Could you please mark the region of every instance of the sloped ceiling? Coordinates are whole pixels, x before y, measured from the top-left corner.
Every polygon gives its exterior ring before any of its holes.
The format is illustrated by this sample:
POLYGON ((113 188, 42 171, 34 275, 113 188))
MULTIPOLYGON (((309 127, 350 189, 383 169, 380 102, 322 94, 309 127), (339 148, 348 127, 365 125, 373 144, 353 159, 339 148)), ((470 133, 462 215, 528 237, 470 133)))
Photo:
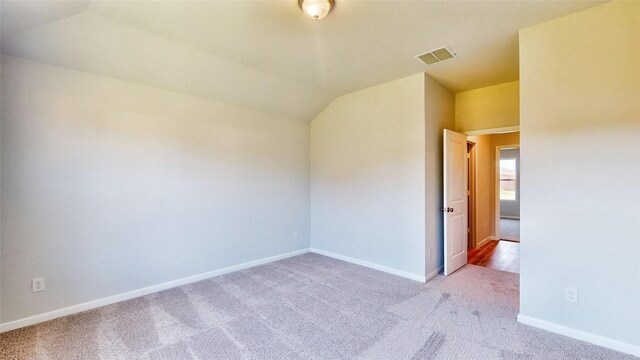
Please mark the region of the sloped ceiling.
POLYGON ((337 0, 335 10, 322 21, 314 21, 301 14, 296 0, 283 1, 77 1, 21 2, 5 1, 1 2, 1 48, 4 53, 87 72, 180 92, 309 121, 338 95, 424 71, 455 92, 463 91, 518 79, 518 50, 517 33, 519 29, 599 4, 604 1, 421 2, 417 1, 357 1, 337 0), (417 61, 414 56, 445 45, 450 47, 459 55, 456 59, 428 67, 417 61))

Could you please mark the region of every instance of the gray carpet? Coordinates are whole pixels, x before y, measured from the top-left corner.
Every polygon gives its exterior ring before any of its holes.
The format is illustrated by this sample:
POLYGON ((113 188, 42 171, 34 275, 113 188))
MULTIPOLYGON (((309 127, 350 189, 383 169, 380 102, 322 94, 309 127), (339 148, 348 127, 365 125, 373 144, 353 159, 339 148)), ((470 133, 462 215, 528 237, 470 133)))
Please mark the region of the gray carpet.
POLYGON ((157 293, 0 335, 0 358, 5 359, 626 359, 632 357, 516 323, 518 303, 518 275, 469 265, 447 278, 440 276, 425 285, 384 273, 314 254, 308 254, 157 293))
POLYGON ((514 219, 508 219, 500 218, 500 239, 512 241, 520 242, 520 220, 514 219))

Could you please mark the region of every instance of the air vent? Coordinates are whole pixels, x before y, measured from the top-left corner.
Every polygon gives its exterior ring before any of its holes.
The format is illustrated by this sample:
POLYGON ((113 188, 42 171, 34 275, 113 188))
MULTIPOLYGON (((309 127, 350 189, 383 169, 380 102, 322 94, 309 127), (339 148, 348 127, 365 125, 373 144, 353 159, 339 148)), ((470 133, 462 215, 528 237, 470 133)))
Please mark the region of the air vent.
POLYGON ((424 63, 428 65, 432 65, 444 61, 457 57, 457 56, 449 47, 443 47, 417 56, 417 58, 424 62, 424 63))

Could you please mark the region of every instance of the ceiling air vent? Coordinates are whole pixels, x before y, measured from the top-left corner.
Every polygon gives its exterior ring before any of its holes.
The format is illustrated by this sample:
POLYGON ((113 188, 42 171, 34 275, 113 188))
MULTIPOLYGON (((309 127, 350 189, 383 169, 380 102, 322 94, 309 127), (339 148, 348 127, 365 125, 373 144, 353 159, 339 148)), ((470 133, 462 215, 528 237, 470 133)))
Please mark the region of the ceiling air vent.
POLYGON ((457 56, 449 47, 444 47, 419 55, 416 57, 428 65, 432 65, 444 61, 457 57, 457 56))

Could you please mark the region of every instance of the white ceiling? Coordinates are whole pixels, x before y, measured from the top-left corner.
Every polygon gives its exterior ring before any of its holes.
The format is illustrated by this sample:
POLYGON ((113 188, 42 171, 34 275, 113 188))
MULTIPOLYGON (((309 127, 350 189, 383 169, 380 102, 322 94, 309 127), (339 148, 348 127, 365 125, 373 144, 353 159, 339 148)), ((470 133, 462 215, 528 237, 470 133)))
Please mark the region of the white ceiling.
POLYGON ((304 16, 297 7, 297 0, 281 1, 153 1, 1 2, 1 48, 4 53, 79 70, 221 101, 310 121, 335 97, 351 91, 425 71, 454 92, 473 89, 518 79, 518 30, 551 19, 599 4, 605 1, 358 1, 336 0, 336 7, 324 20, 314 21, 304 16), (431 66, 422 65, 414 56, 445 45, 459 54, 456 59, 431 66))

